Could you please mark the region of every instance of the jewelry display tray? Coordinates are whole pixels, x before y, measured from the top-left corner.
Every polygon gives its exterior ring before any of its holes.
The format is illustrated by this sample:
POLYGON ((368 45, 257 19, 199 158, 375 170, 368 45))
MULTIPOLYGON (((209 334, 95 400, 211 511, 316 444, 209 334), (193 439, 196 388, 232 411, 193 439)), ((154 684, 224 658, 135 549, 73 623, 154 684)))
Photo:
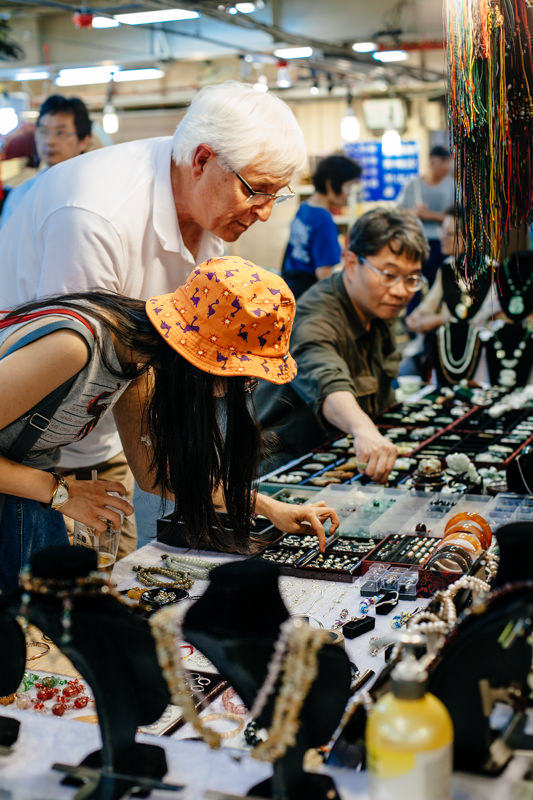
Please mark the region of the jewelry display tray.
MULTIPOLYGON (((361 569, 364 558, 369 556, 382 543, 380 539, 371 540, 367 537, 335 537, 326 548, 325 554, 321 554, 316 546, 312 547, 285 543, 297 538, 283 533, 277 540, 268 545, 258 557, 273 562, 279 567, 281 574, 294 577, 344 582, 354 582, 361 573, 361 569), (330 558, 342 561, 349 561, 350 565, 338 569, 322 564, 330 558), (305 564, 298 566, 298 560, 305 560, 305 564)), ((310 536, 306 538, 314 539, 310 536)))
MULTIPOLYGON (((474 461, 474 465, 504 467, 514 459, 524 447, 533 442, 533 411, 526 409, 512 410, 495 420, 490 417, 485 409, 477 409, 466 419, 460 420, 452 426, 454 438, 453 449, 466 455, 474 461), (498 448, 507 448, 507 452, 498 452, 498 448), (490 448, 495 448, 491 455, 490 448)), ((442 457, 450 452, 449 430, 448 429, 422 445, 417 452, 417 457, 435 456, 442 457)))
MULTIPOLYGON (((489 466, 503 469, 529 444, 533 443, 533 410, 529 408, 508 411, 496 420, 492 418, 484 406, 453 405, 453 400, 439 405, 436 419, 448 422, 436 429, 425 439, 413 442, 416 433, 435 426, 431 419, 416 419, 417 415, 424 414, 425 405, 397 404, 384 411, 376 420, 380 433, 393 439, 397 445, 402 443, 398 437, 391 437, 390 433, 399 427, 405 428, 405 440, 414 445, 409 452, 401 452, 400 461, 401 467, 396 467, 388 481, 390 487, 400 486, 412 476, 420 458, 434 455, 442 459, 453 452, 464 453, 473 459, 476 466, 489 466), (485 451, 503 446, 511 449, 505 452, 495 452, 483 457, 485 451), (456 415, 458 411, 465 411, 460 416, 456 415)), ((273 471, 261 479, 261 489, 272 492, 288 486, 309 489, 322 488, 327 485, 368 484, 371 480, 357 471, 350 436, 344 436, 327 442, 299 458, 273 471), (329 463, 320 463, 326 454, 336 457, 329 463), (327 474, 334 471, 334 476, 330 481, 327 474)))
MULTIPOLYGON (((361 562, 361 575, 366 574, 370 568, 376 564, 393 567, 410 569, 418 571, 417 596, 424 598, 432 597, 439 589, 444 589, 460 577, 460 573, 434 571, 425 569, 424 565, 429 559, 441 539, 435 539, 435 548, 427 554, 422 565, 410 560, 391 561, 382 559, 378 557, 381 550, 389 544, 393 535, 389 535, 361 562)), ((406 542, 411 540, 414 545, 421 537, 405 535, 401 538, 406 542)))

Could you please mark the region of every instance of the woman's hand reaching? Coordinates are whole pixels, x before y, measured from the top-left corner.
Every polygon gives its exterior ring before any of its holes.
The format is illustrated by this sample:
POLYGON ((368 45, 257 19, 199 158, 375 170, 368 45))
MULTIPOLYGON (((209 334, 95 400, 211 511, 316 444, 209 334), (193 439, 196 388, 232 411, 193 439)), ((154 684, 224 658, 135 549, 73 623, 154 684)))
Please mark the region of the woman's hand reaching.
POLYGON ((339 525, 339 520, 335 510, 321 501, 304 505, 295 505, 281 502, 267 496, 258 494, 255 508, 256 512, 265 516, 281 531, 287 533, 298 533, 307 534, 314 531, 318 539, 320 552, 324 552, 326 537, 324 523, 329 519, 331 523, 329 533, 334 533, 339 525))

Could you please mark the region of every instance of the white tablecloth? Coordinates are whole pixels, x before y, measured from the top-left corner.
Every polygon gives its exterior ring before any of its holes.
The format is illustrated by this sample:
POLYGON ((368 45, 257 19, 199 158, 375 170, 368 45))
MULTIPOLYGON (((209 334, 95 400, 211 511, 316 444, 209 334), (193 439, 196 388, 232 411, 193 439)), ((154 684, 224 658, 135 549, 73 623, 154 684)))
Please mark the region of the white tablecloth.
MULTIPOLYGON (((53 763, 79 764, 87 754, 101 746, 99 727, 95 725, 43 715, 9 706, 1 709, 0 713, 15 717, 21 721, 21 731, 10 755, 0 757, 0 789, 12 794, 0 794, 0 800, 59 800, 74 797, 75 789, 61 785, 62 774, 50 769, 53 763)), ((169 800, 173 795, 185 800, 200 800, 207 789, 241 795, 271 774, 271 767, 254 759, 231 739, 225 740, 226 744, 221 750, 211 751, 203 742, 183 740, 192 733, 189 726, 185 726, 171 737, 137 734, 137 740, 159 745, 165 749, 168 766, 165 782, 185 785, 185 790, 178 794, 155 789, 150 796, 155 800, 169 800)), ((347 608, 350 616, 359 616, 359 578, 354 584, 301 579, 281 576, 280 591, 291 613, 310 614, 323 622, 327 628, 338 618, 341 609, 347 608)), ((526 768, 525 761, 516 758, 499 779, 489 779, 460 774, 454 775, 454 800, 511 800, 512 787, 526 768)), ((120 590, 137 585, 132 566, 161 564, 161 554, 179 551, 157 543, 147 545, 116 564, 112 577, 120 590)), ((383 655, 371 656, 368 647, 370 636, 390 632, 390 616, 376 617, 376 631, 346 643, 346 650, 361 672, 369 667, 378 673, 383 663, 383 655)), ((352 770, 327 768, 323 770, 332 775, 342 800, 364 800, 368 799, 366 774, 352 770)), ((205 591, 206 581, 196 581, 190 593, 196 596, 205 591)), ((223 563, 236 557, 217 553, 205 557, 223 563)), ((420 602, 402 603, 399 608, 414 608, 420 602)), ((185 665, 194 669, 194 661, 187 659, 185 665)))

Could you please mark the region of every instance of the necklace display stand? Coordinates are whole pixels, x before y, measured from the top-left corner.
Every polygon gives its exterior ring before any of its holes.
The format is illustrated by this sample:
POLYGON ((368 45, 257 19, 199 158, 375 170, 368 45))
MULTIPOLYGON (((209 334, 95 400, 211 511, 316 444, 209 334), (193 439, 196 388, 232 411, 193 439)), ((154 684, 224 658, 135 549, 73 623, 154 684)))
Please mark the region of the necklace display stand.
MULTIPOLYGON (((24 675, 26 651, 26 647, 24 635, 9 606, 9 598, 2 598, 0 602, 0 640, 3 644, 4 653, 8 653, 9 657, 0 660, 0 698, 15 693, 24 675)), ((17 739, 20 725, 19 721, 10 717, 0 717, 0 754, 8 754, 12 745, 17 739)))
POLYGON ((470 320, 478 313, 490 289, 492 276, 490 270, 479 276, 474 286, 469 288, 456 273, 453 263, 444 262, 441 267, 443 299, 453 317, 459 320, 470 320))
POLYGON ((500 303, 505 314, 514 322, 521 320, 527 317, 533 309, 533 251, 516 251, 505 260, 498 274, 498 283, 500 290, 500 303))
MULTIPOLYGON (((513 582, 493 591, 485 601, 474 606, 464 615, 445 641, 429 669, 428 690, 437 696, 446 706, 452 718, 454 730, 454 769, 493 775, 500 774, 516 750, 533 750, 533 736, 527 733, 527 707, 530 690, 528 686, 532 654, 531 646, 528 642, 533 614, 533 594, 530 580, 523 583, 513 582), (491 717, 496 703, 507 704, 511 713, 510 720, 500 730, 491 729, 491 717)), ((503 541, 498 532, 497 536, 499 543, 503 541)))
POLYGON ((507 323, 493 334, 492 338, 486 343, 486 350, 490 381, 494 385, 498 384, 510 388, 517 386, 524 386, 528 383, 533 361, 533 339, 527 327, 519 323, 507 323))
MULTIPOLYGON (((183 624, 184 638, 206 655, 225 679, 233 686, 248 708, 252 708, 253 703, 265 679, 281 624, 290 617, 278 590, 278 567, 255 559, 250 559, 217 567, 210 574, 210 584, 206 592, 188 611, 183 624)), ((282 800, 338 800, 339 796, 329 776, 306 773, 303 769, 303 758, 307 750, 327 743, 342 716, 348 698, 350 682, 350 667, 347 655, 340 646, 327 644, 318 652, 318 672, 302 708, 295 744, 280 758, 274 762, 272 778, 252 788, 250 794, 282 800)), ((275 689, 257 720, 259 730, 270 725, 276 696, 275 689)))
POLYGON ((69 774, 64 783, 86 782, 88 773, 94 775, 92 786, 85 784, 83 797, 98 800, 116 800, 138 784, 161 786, 160 779, 167 771, 165 753, 162 747, 134 742, 137 727, 155 722, 161 715, 169 702, 169 693, 157 661, 154 642, 147 621, 117 598, 87 582, 87 591, 83 590, 84 580, 96 566, 96 553, 84 547, 56 546, 40 551, 31 560, 32 579, 37 583, 71 582, 76 588, 70 595, 70 626, 65 627, 65 610, 62 600, 52 592, 30 591, 26 618, 57 644, 90 686, 94 696, 102 740, 102 748, 88 755, 79 768, 59 765, 53 767, 69 774), (70 633, 70 641, 65 641, 65 631, 70 633))

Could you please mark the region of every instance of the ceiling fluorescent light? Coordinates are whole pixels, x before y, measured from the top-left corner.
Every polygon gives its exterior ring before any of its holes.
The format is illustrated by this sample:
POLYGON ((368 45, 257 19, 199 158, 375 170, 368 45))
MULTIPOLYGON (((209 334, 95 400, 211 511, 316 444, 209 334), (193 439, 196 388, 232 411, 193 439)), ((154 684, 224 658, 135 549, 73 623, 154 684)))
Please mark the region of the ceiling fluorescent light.
POLYGON ((97 29, 102 29, 109 28, 118 27, 120 23, 114 18, 108 17, 95 16, 92 20, 92 28, 97 29))
POLYGON ((405 61, 408 57, 407 52, 402 50, 384 50, 372 53, 372 57, 376 60, 383 62, 394 62, 405 61))
POLYGON ((45 80, 50 77, 50 73, 47 71, 26 71, 16 73, 13 79, 15 81, 45 80))
POLYGON ((306 58, 310 57, 313 53, 313 49, 310 47, 289 47, 287 48, 282 48, 274 50, 274 55, 281 59, 291 59, 306 58))
POLYGON ((164 77, 165 73, 161 70, 156 68, 147 68, 143 69, 119 70, 113 74, 113 82, 121 82, 141 80, 152 80, 164 77))
POLYGON ((55 80, 56 85, 61 86, 88 85, 93 84, 107 83, 111 81, 113 74, 119 70, 118 65, 110 65, 108 66, 103 66, 83 68, 61 69, 58 76, 55 80))
POLYGON ((376 43, 369 41, 365 42, 357 42, 352 45, 352 50, 359 53, 370 53, 376 51, 378 46, 376 43))
POLYGON ((237 2, 235 5, 236 10, 241 13, 245 14, 252 13, 256 10, 256 6, 254 2, 237 2))
POLYGON ((174 21, 180 21, 199 18, 200 14, 195 11, 191 11, 183 9, 173 8, 153 11, 126 13, 113 15, 115 20, 121 23, 132 25, 156 23, 174 21))

